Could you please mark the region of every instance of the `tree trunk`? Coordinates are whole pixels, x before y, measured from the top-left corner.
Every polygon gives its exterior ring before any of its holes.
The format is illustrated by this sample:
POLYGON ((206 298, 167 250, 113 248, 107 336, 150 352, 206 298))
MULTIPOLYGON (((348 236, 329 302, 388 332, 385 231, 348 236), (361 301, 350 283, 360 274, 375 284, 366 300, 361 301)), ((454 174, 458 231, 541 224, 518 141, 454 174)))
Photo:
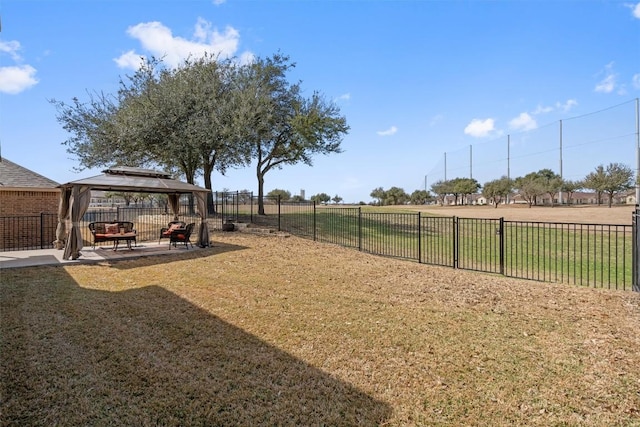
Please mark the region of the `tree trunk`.
POLYGON ((204 169, 203 179, 204 179, 205 188, 209 190, 207 194, 207 208, 208 214, 215 214, 215 205, 213 200, 212 185, 212 176, 214 165, 205 164, 204 169))
POLYGON ((258 179, 258 215, 265 215, 264 202, 264 176, 260 171, 258 167, 257 177, 258 179))

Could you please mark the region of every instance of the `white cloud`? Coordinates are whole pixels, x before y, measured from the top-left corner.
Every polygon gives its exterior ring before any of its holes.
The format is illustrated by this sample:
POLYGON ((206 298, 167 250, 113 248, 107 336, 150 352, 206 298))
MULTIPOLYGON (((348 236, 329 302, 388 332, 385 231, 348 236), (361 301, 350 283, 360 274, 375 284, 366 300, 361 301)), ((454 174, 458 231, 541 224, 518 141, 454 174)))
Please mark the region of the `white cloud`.
POLYGON ((346 93, 342 95, 340 95, 337 99, 337 100, 344 101, 349 101, 351 97, 350 93, 346 93))
POLYGON ((388 129, 383 131, 377 131, 377 134, 380 136, 390 136, 395 134, 398 130, 396 126, 392 126, 388 129))
POLYGON ((563 103, 558 101, 552 106, 546 106, 538 105, 535 110, 530 113, 533 115, 538 115, 543 114, 550 113, 557 110, 560 110, 565 113, 567 112, 577 105, 579 105, 575 99, 569 99, 563 103))
POLYGON ((226 0, 213 0, 213 4, 217 6, 222 4, 225 3, 226 0))
POLYGON ((577 101, 573 99, 568 99, 564 104, 560 103, 561 102, 556 103, 556 107, 564 112, 568 112, 569 111, 574 107, 578 105, 577 101))
POLYGON ((632 77, 632 84, 635 89, 640 89, 640 73, 636 74, 632 77))
POLYGON ((594 90, 601 93, 610 93, 614 91, 616 87, 616 79, 617 77, 613 70, 613 62, 606 65, 604 70, 599 74, 604 74, 604 76, 600 82, 596 86, 594 90))
POLYGON ((511 120, 509 123, 510 128, 515 130, 522 131, 527 131, 532 130, 537 128, 537 124, 536 120, 531 117, 528 113, 524 112, 517 117, 511 120))
POLYGON ((4 42, 0 40, 0 53, 9 54, 14 61, 19 61, 22 59, 18 52, 21 48, 20 42, 16 41, 12 41, 4 42))
POLYGON ((630 8, 632 12, 633 17, 640 19, 640 2, 636 3, 638 4, 626 4, 626 6, 630 8))
MULTIPOLYGON (((214 55, 228 58, 232 57, 237 53, 240 37, 239 32, 229 25, 221 32, 212 27, 211 23, 199 17, 196 23, 191 40, 173 35, 171 29, 158 22, 141 23, 127 28, 127 34, 140 42, 142 48, 154 57, 161 58, 169 67, 176 67, 189 57, 201 57, 208 53, 214 55)), ((139 65, 139 60, 133 61, 132 58, 145 56, 130 50, 115 60, 119 66, 129 68, 135 65, 139 65)), ((253 54, 246 52, 241 55, 241 61, 252 61, 253 54)))
POLYGON ((140 67, 145 61, 145 57, 135 53, 132 49, 119 57, 115 59, 116 64, 121 68, 127 68, 136 69, 140 67))
MULTIPOLYGON (((35 76, 37 71, 34 67, 26 64, 16 64, 18 65, 0 67, 0 92, 10 94, 17 94, 36 85, 38 81, 35 76)), ((19 53, 21 46, 18 41, 0 41, 0 54, 9 55, 12 61, 18 63, 22 61, 22 57, 19 53)))
POLYGON ((464 132, 466 134, 475 137, 486 137, 496 130, 495 125, 494 119, 489 118, 484 120, 478 119, 474 119, 465 127, 464 132))
POLYGON ((534 111, 533 110, 532 114, 537 115, 541 114, 548 113, 552 112, 554 109, 553 107, 547 106, 546 107, 544 106, 538 105, 534 111))
POLYGON ((36 69, 29 65, 18 66, 0 67, 0 92, 11 94, 17 94, 37 84, 39 80, 35 79, 36 69))

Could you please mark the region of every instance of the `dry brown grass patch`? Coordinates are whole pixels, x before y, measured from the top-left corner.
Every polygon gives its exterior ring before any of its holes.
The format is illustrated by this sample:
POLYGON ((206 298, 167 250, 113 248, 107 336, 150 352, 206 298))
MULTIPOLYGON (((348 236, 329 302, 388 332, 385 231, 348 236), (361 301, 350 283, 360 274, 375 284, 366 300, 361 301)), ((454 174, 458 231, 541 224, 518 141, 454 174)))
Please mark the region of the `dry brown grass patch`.
POLYGON ((638 295, 628 292, 606 291, 516 280, 383 258, 300 239, 228 233, 213 235, 218 247, 175 258, 145 259, 98 266, 44 267, 3 271, 0 280, 1 415, 7 424, 25 421, 29 424, 230 425, 587 425, 632 425, 640 418, 640 316, 638 295))

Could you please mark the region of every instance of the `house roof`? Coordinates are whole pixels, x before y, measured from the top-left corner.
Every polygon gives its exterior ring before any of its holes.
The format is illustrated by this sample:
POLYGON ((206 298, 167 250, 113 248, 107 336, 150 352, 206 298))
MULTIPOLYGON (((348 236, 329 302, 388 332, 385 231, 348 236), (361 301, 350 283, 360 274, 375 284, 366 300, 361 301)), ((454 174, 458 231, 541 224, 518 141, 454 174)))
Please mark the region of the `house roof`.
POLYGON ((198 186, 173 179, 166 173, 154 170, 126 167, 116 167, 102 171, 104 175, 100 175, 79 180, 60 185, 61 188, 70 188, 75 185, 84 186, 88 186, 93 190, 100 190, 118 192, 131 192, 154 193, 176 194, 195 193, 206 193, 210 191, 198 186))
POLYGON ((51 189, 55 188, 60 184, 39 174, 10 161, 3 157, 0 160, 0 189, 15 188, 27 188, 31 189, 36 188, 43 189, 41 188, 51 189))

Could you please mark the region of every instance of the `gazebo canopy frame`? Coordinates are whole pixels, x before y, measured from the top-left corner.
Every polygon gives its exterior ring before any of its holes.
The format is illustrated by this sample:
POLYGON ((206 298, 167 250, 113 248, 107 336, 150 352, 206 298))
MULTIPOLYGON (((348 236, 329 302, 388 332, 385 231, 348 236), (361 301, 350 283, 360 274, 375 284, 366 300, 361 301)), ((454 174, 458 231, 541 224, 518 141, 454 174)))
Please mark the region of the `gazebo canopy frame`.
POLYGON ((168 194, 169 203, 174 214, 174 219, 178 219, 179 198, 183 194, 193 194, 196 200, 197 210, 201 220, 198 235, 197 244, 202 247, 209 246, 209 236, 206 222, 207 214, 206 202, 209 191, 201 187, 173 179, 166 173, 154 170, 130 167, 115 167, 101 171, 104 174, 59 185, 61 191, 58 212, 58 221, 55 245, 57 249, 64 249, 63 259, 77 259, 83 246, 83 241, 79 226, 80 221, 87 210, 91 199, 91 190, 98 190, 120 192, 139 192, 168 194), (72 225, 67 231, 67 222, 72 225))

